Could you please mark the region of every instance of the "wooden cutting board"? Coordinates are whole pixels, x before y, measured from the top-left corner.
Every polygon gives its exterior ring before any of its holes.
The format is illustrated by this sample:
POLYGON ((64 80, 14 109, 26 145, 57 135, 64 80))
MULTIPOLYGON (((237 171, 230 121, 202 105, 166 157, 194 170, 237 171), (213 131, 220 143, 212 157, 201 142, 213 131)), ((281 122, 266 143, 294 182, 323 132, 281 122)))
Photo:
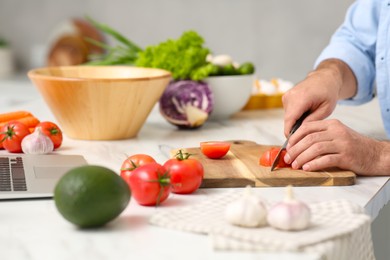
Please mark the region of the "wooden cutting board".
MULTIPOLYGON (((248 185, 256 187, 275 186, 285 186, 289 185, 298 186, 343 186, 355 184, 356 176, 354 172, 335 169, 331 169, 324 171, 312 172, 308 172, 300 170, 294 170, 290 168, 277 168, 271 172, 269 167, 259 166, 259 159, 264 152, 275 146, 262 145, 249 141, 228 141, 232 144, 230 150, 226 156, 220 159, 209 159, 202 154, 199 147, 193 148, 184 148, 183 151, 193 154, 191 158, 195 158, 201 161, 204 167, 205 172, 203 181, 201 187, 206 188, 244 187, 248 185)), ((173 155, 177 151, 172 151, 173 155)))

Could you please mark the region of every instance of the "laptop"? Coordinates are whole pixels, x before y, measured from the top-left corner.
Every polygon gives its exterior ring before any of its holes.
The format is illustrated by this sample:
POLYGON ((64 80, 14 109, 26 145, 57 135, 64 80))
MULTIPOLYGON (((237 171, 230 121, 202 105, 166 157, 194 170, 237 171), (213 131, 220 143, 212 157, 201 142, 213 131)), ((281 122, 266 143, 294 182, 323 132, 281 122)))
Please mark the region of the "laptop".
POLYGON ((83 156, 77 155, 60 155, 56 154, 50 155, 32 155, 20 154, 8 155, 0 155, 0 200, 13 199, 44 198, 48 198, 53 197, 55 185, 61 177, 70 169, 79 166, 86 165, 87 163, 83 156))

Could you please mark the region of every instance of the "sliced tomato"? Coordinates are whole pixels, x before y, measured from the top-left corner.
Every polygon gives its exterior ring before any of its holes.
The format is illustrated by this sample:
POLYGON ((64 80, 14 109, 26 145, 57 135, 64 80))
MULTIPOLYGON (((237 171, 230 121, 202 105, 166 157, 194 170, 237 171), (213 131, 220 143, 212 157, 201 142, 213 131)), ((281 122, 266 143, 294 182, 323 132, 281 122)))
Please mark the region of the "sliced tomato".
MULTIPOLYGON (((261 165, 266 167, 270 167, 275 159, 280 149, 281 148, 279 148, 274 147, 264 152, 260 158, 259 163, 261 165)), ((278 161, 277 167, 280 168, 286 167, 290 167, 291 165, 284 162, 284 159, 283 159, 286 153, 286 149, 281 152, 279 163, 278 161)))
POLYGON ((217 141, 210 141, 208 142, 201 142, 200 144, 201 152, 206 156, 211 159, 218 159, 223 157, 227 154, 230 149, 231 144, 227 142, 217 141))

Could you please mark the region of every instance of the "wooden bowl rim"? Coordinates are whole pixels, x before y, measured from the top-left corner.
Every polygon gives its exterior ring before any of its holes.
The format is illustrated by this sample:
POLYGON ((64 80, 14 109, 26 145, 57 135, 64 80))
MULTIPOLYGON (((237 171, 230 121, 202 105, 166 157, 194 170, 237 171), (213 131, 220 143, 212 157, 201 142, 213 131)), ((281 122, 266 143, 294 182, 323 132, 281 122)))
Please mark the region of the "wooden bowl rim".
POLYGON ((130 66, 121 66, 123 65, 115 66, 104 66, 77 65, 73 66, 60 66, 46 67, 36 68, 31 70, 27 73, 29 78, 33 78, 47 80, 70 81, 129 81, 133 81, 148 80, 168 78, 172 76, 171 72, 163 69, 155 68, 138 67, 130 66), (156 71, 161 72, 161 75, 149 76, 122 77, 114 78, 116 77, 103 77, 105 78, 95 77, 91 78, 85 77, 73 77, 57 76, 41 74, 40 72, 50 70, 61 70, 83 69, 83 68, 88 69, 94 68, 99 70, 106 68, 114 69, 112 68, 125 69, 130 69, 143 70, 156 71))

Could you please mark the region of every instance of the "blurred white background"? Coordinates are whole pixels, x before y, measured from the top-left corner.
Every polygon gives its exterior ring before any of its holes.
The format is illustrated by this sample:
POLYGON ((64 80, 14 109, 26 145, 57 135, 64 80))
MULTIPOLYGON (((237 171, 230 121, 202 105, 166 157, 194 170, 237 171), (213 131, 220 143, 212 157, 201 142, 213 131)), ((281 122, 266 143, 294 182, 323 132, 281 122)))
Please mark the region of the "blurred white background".
POLYGON ((143 47, 180 36, 182 32, 190 29, 195 30, 205 39, 206 45, 216 54, 230 54, 237 62, 251 61, 255 63, 258 77, 266 79, 278 77, 295 82, 301 80, 312 67, 316 58, 328 42, 332 34, 341 23, 352 0, 161 0, 65 0, 0 0, 0 35, 10 42, 15 53, 17 65, 21 71, 39 65, 51 32, 63 21, 73 17, 83 17, 87 15, 114 28, 143 47))

